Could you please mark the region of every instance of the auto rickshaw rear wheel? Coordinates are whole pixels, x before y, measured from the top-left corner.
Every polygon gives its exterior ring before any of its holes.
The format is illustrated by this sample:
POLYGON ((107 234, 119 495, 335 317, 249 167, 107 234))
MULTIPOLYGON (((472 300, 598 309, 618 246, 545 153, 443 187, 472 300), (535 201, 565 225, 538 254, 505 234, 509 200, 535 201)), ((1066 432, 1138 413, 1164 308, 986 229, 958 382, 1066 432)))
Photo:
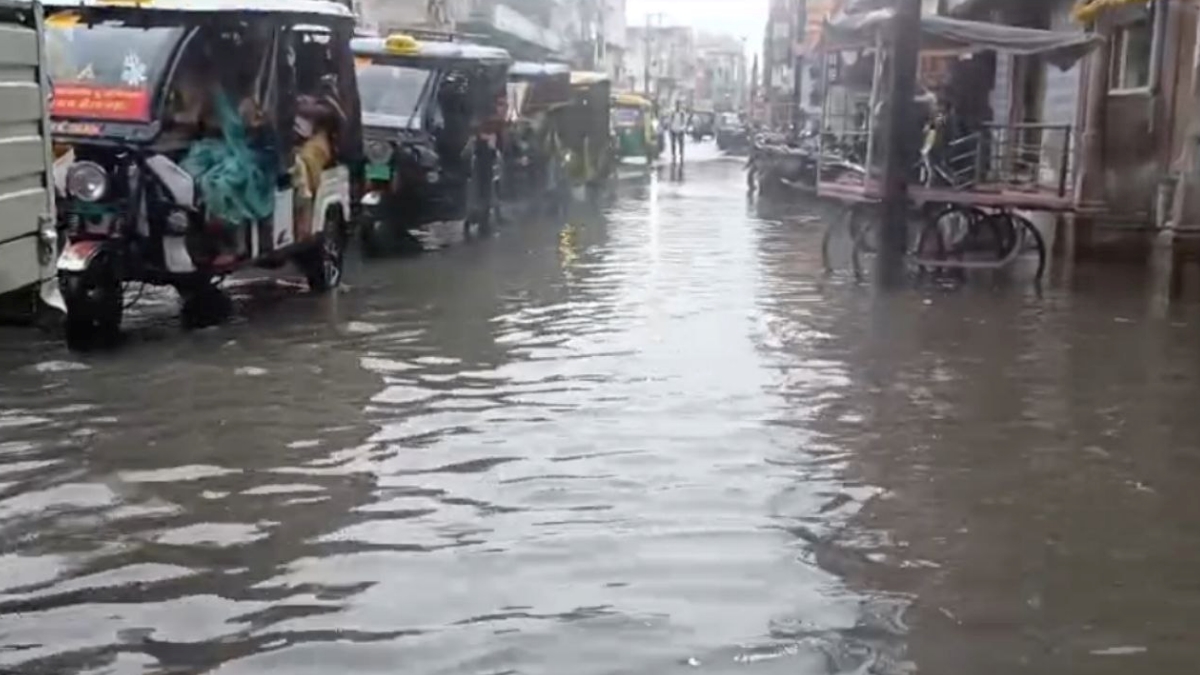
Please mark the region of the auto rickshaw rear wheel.
POLYGON ((83 272, 60 272, 58 276, 60 290, 67 308, 67 315, 64 321, 65 340, 69 349, 79 351, 115 346, 119 338, 124 305, 123 291, 117 272, 109 256, 100 253, 83 272))
POLYGON ((340 208, 335 206, 330 209, 326 216, 324 229, 316 246, 298 255, 296 261, 298 265, 304 273, 310 289, 314 293, 326 293, 338 287, 341 282, 343 270, 347 235, 340 208))

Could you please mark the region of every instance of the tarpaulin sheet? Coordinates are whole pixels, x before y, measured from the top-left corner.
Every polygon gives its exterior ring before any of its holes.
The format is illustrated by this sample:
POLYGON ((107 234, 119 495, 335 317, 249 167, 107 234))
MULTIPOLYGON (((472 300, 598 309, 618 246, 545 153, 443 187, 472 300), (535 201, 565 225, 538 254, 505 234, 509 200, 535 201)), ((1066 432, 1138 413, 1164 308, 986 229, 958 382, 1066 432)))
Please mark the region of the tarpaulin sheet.
MULTIPOLYGON (((964 20, 940 16, 926 16, 921 19, 921 48, 941 50, 953 49, 968 52, 992 51, 1018 55, 1040 55, 1061 69, 1067 69, 1103 42, 1104 38, 1095 34, 1079 32, 1059 32, 964 20)), ((826 24, 821 48, 827 50, 873 45, 880 31, 886 31, 894 19, 894 9, 881 9, 859 14, 844 14, 826 24)))

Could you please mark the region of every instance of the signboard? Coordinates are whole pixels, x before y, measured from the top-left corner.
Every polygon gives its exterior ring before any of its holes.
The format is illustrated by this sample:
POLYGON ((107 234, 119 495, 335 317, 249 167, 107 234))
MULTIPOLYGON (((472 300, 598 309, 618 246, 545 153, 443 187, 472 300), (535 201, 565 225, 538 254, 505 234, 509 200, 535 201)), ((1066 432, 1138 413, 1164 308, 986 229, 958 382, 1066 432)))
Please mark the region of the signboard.
POLYGON ((959 59, 959 53, 954 51, 946 52, 926 51, 919 54, 919 61, 918 80, 925 89, 934 90, 947 86, 951 79, 953 66, 959 59))
POLYGON ((81 118, 99 120, 128 121, 150 121, 150 94, 148 90, 137 88, 103 87, 79 83, 60 83, 55 86, 51 111, 53 117, 81 118))

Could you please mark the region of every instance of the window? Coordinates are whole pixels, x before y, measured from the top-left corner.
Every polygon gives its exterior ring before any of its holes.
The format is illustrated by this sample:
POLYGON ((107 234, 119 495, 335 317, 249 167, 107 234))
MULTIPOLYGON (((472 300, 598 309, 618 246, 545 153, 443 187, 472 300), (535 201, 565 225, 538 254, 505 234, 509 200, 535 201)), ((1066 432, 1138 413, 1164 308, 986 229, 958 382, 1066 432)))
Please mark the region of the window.
POLYGON ((1113 35, 1112 51, 1110 66, 1110 90, 1125 91, 1145 89, 1150 86, 1152 62, 1152 45, 1153 41, 1152 18, 1149 12, 1144 12, 1137 19, 1116 29, 1113 35))
POLYGON ((362 104, 362 115, 374 126, 383 126, 399 128, 421 128, 420 119, 414 117, 431 71, 406 67, 372 64, 360 67, 357 77, 362 104))

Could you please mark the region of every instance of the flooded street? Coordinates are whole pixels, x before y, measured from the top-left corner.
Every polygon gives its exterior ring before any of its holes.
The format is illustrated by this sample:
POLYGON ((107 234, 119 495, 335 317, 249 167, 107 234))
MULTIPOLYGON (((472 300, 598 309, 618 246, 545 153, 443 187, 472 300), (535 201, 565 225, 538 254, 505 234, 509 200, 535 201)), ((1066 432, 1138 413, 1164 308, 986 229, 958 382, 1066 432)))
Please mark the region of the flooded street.
POLYGON ((1194 623, 1200 609, 1200 454, 1200 313, 1186 305, 1158 315, 1141 289, 1110 268, 1040 293, 1020 280, 884 294, 821 269, 822 210, 798 204, 776 220, 747 202, 740 161, 701 155, 681 179, 627 175, 610 201, 577 208, 567 224, 512 222, 495 237, 424 257, 355 264, 347 292, 327 300, 275 288, 242 291, 234 324, 189 335, 160 317, 172 309, 151 303, 118 353, 77 358, 37 332, 0 332, 0 673, 262 673, 577 674, 651 673, 1072 675, 1187 672, 1199 656, 1194 623))

